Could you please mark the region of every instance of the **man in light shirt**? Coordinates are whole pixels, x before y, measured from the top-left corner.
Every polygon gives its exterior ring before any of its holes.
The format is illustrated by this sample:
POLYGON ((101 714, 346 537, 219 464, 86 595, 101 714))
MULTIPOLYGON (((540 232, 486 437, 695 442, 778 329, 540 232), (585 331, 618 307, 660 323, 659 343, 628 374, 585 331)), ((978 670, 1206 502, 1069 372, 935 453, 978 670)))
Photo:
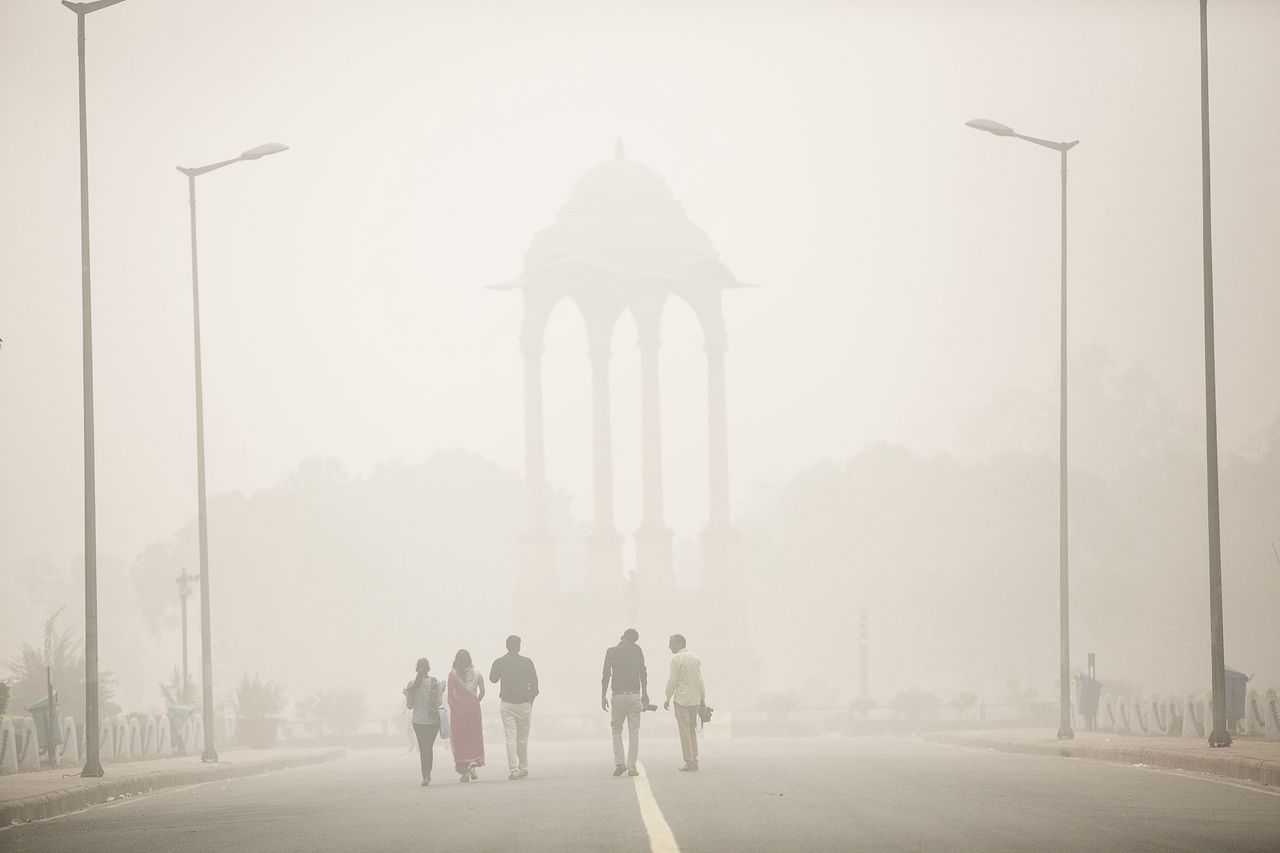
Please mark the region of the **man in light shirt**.
POLYGON ((670 710, 673 700, 685 765, 678 769, 682 772, 698 771, 698 748, 696 728, 700 710, 705 700, 704 683, 702 677, 700 660, 687 650, 685 637, 677 633, 669 638, 669 647, 673 655, 663 709, 670 710))

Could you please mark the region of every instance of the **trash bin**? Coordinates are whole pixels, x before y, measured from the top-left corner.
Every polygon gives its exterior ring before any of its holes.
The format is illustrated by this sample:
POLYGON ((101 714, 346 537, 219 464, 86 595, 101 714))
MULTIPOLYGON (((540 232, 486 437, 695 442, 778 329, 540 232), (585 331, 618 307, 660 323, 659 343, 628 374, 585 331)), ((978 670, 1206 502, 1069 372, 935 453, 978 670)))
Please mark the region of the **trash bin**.
POLYGON ((173 744, 180 753, 187 751, 191 746, 183 742, 183 729, 187 721, 195 711, 195 706, 170 704, 167 708, 167 715, 169 720, 173 744))
POLYGON ((1244 720, 1246 709, 1246 700, 1248 676, 1230 668, 1224 668, 1225 673, 1226 715, 1229 729, 1236 730, 1237 724, 1244 720))
POLYGON ((1083 673, 1077 673, 1075 677, 1076 683, 1078 712, 1085 720, 1089 731, 1095 730, 1102 683, 1100 680, 1083 673))
POLYGON ((55 689, 52 694, 53 702, 52 714, 49 713, 49 700, 48 696, 28 706, 27 710, 32 714, 35 722, 39 747, 41 751, 48 752, 50 743, 60 746, 63 742, 61 727, 58 716, 58 693, 55 689))

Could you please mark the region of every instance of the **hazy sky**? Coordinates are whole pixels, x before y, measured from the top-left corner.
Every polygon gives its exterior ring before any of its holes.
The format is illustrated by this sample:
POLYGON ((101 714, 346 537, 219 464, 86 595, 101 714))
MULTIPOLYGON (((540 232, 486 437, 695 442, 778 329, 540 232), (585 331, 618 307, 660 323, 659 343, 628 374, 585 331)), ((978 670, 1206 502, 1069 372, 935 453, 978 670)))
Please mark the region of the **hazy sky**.
MULTIPOLYGON (((1058 162, 1054 152, 965 129, 964 120, 988 116, 1034 136, 1082 141, 1070 154, 1071 352, 1101 346, 1119 368, 1145 366, 1178 407, 1203 424, 1197 3, 1190 1, 1109 2, 565 3, 130 0, 88 18, 89 81, 100 552, 126 563, 147 543, 168 536, 195 511, 191 317, 186 181, 173 167, 217 161, 268 140, 290 144, 290 151, 199 179, 207 453, 210 491, 253 490, 276 481, 311 453, 337 458, 358 473, 387 458, 422 459, 438 448, 469 447, 517 471, 521 463, 520 296, 482 289, 517 275, 532 233, 550 223, 576 178, 625 139, 627 156, 656 168, 738 277, 763 287, 727 294, 731 467, 735 497, 820 458, 843 458, 881 438, 927 452, 965 453, 965 425, 999 392, 1022 387, 1052 399, 1057 387, 1058 162)), ((68 566, 82 550, 80 329, 75 19, 54 0, 0 0, 0 575, 10 580, 33 555, 68 566)), ((1215 238, 1222 448, 1247 452, 1280 414, 1280 240, 1280 112, 1280 3, 1211 2, 1215 238)), ((685 536, 705 523, 705 401, 701 346, 691 314, 677 305, 664 328, 664 407, 669 523, 685 536)), ((563 305, 549 327, 546 363, 549 476, 590 513, 589 374, 582 323, 563 305)), ((639 520, 638 353, 627 321, 613 340, 619 528, 633 531, 639 520)), ((0 610, 0 647, 30 636, 41 615, 0 610)))

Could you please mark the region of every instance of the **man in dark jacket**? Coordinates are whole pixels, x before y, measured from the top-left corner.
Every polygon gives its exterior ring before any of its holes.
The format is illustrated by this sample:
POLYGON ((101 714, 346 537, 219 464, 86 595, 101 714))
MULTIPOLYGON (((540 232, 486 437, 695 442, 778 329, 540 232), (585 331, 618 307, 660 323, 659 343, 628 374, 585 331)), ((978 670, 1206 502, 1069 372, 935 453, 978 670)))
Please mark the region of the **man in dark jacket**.
POLYGON ((521 643, 520 636, 512 635, 506 639, 507 654, 496 659, 492 665, 489 678, 492 683, 500 683, 500 713, 503 723, 511 781, 528 777, 527 760, 527 750, 532 704, 539 691, 536 670, 531 660, 519 654, 521 643))
POLYGON ((601 705, 603 710, 610 711, 610 704, 606 692, 612 683, 612 710, 611 723, 615 764, 614 776, 621 776, 624 772, 633 777, 638 775, 636 764, 639 741, 639 730, 642 711, 649 703, 647 691, 647 672, 642 649, 637 645, 638 633, 634 628, 627 628, 622 635, 620 643, 606 651, 601 684, 601 705), (629 734, 628 750, 624 756, 622 741, 622 729, 625 720, 629 734))

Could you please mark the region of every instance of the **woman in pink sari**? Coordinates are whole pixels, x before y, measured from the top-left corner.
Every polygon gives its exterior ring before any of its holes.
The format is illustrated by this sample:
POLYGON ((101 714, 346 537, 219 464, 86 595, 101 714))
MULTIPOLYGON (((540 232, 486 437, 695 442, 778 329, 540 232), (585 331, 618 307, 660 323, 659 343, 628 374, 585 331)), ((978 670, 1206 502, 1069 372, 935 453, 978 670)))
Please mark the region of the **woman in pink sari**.
POLYGON ((456 770, 460 775, 460 781, 465 783, 477 778, 476 768, 484 766, 484 751, 480 702, 485 694, 484 678, 474 670, 470 653, 464 649, 457 652, 448 680, 447 692, 450 715, 450 737, 456 770))

